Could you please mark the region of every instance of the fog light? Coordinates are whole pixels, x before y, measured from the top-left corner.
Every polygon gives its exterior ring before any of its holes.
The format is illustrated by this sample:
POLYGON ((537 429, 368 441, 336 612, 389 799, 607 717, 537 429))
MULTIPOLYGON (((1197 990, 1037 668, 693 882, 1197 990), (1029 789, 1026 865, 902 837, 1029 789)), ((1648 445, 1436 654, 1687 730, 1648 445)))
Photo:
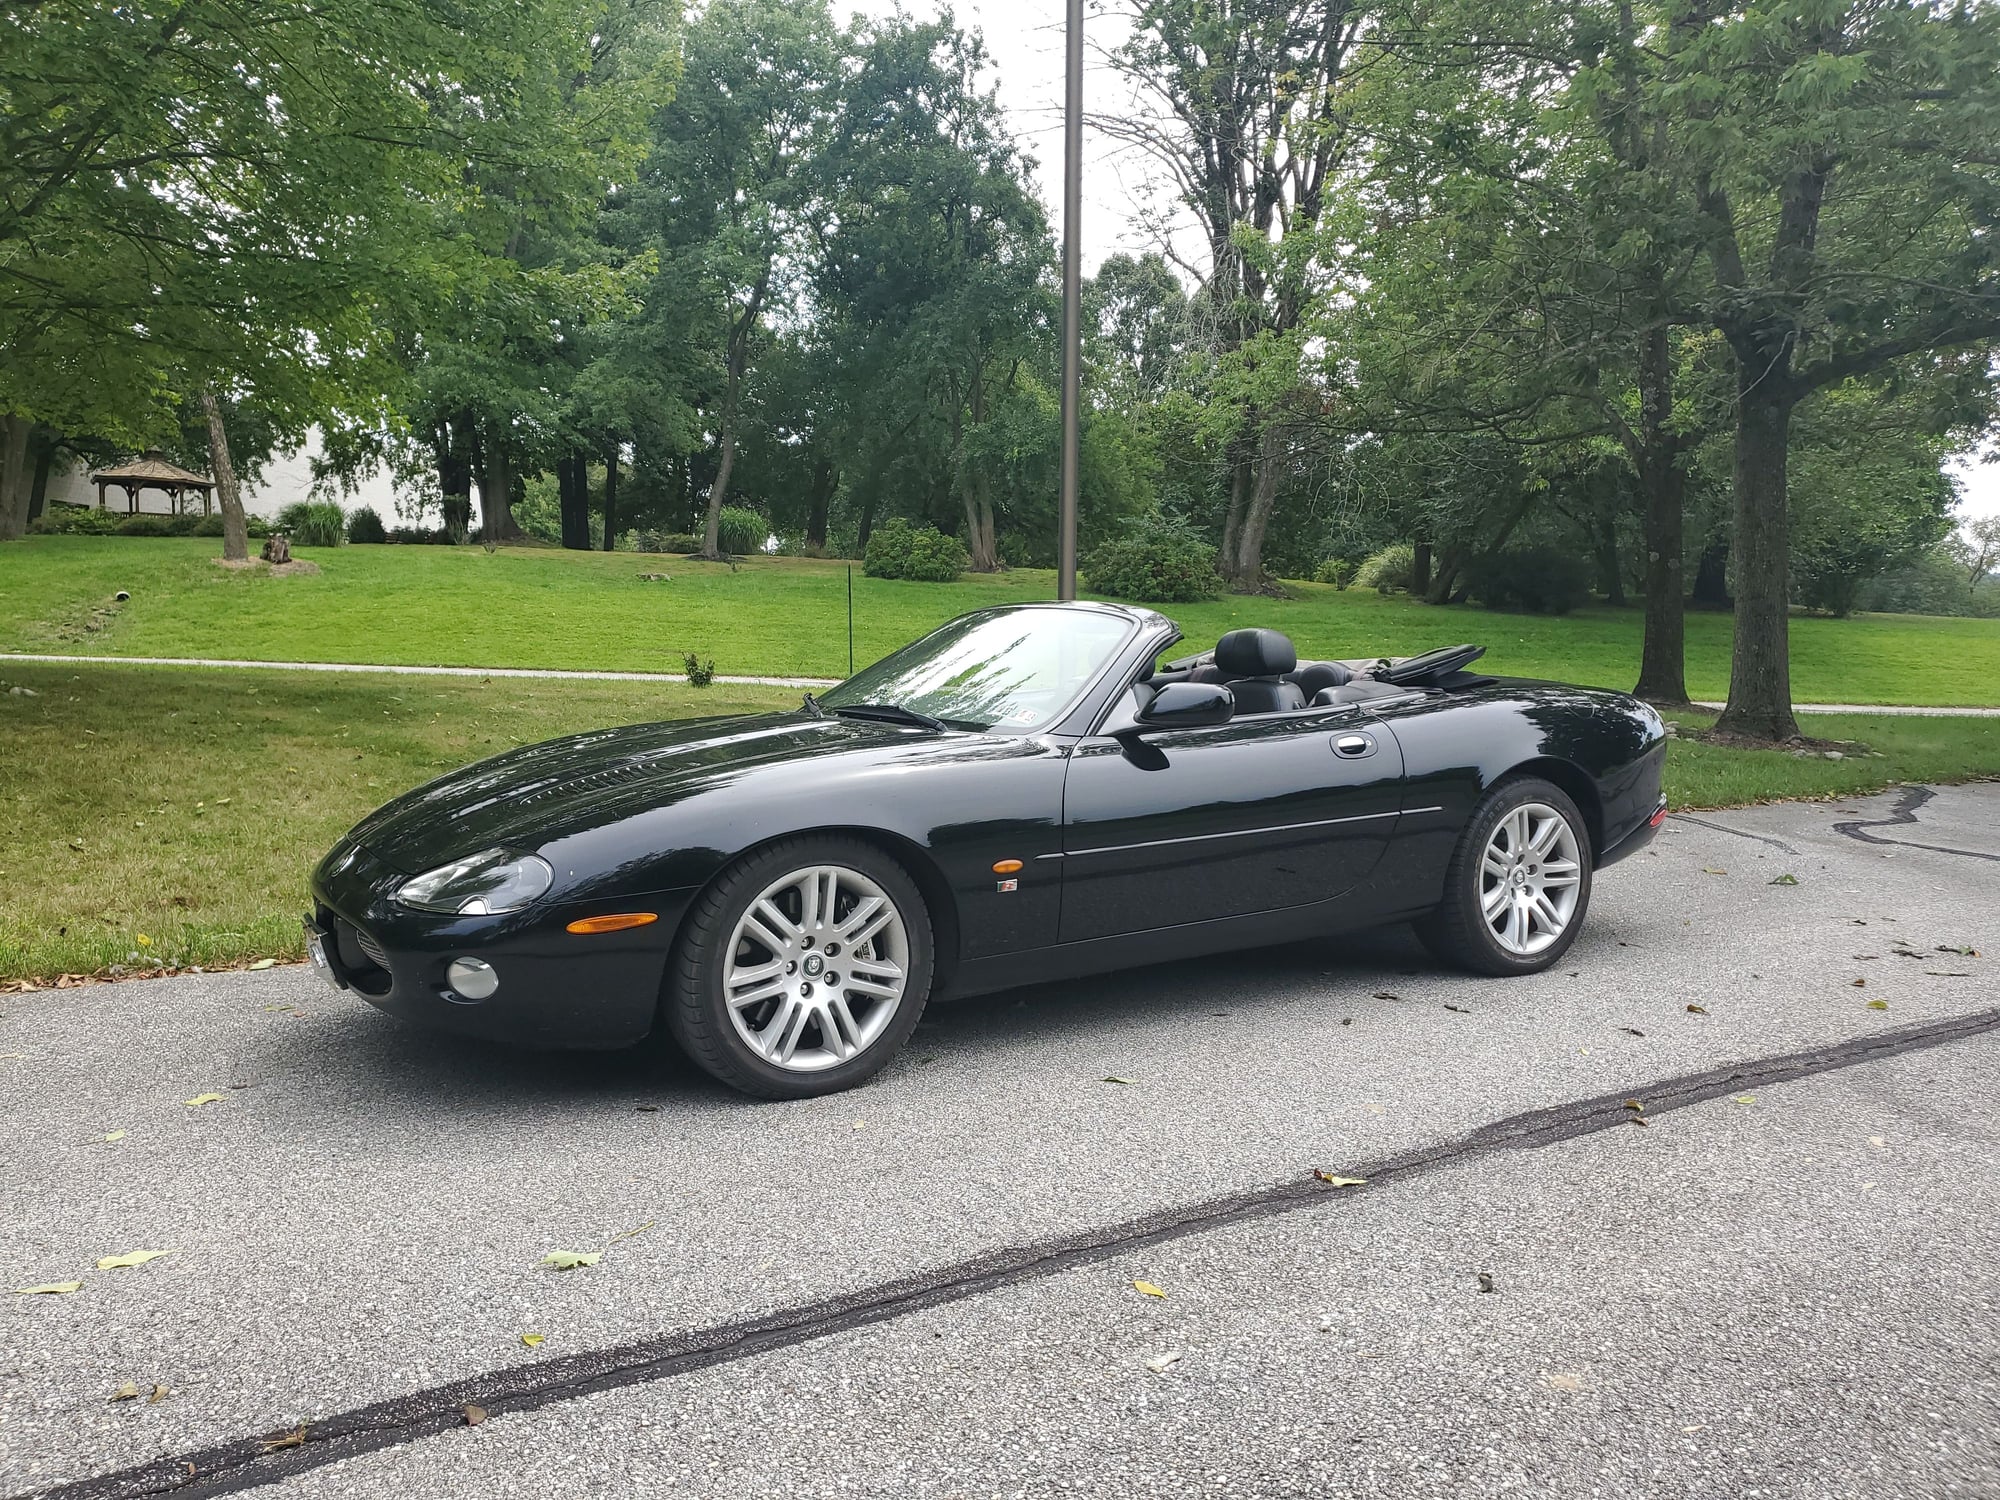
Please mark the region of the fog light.
POLYGON ((462 957, 449 964, 446 977, 452 989, 459 995, 470 1000, 479 1001, 491 997, 497 990, 500 979, 491 965, 477 958, 462 957))

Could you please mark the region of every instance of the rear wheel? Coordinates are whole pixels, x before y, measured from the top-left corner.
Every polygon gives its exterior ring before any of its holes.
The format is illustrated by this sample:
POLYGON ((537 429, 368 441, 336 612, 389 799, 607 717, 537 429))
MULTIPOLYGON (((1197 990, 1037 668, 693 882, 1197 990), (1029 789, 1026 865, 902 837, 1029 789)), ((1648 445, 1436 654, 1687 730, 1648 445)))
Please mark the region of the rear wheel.
POLYGON ((769 1098, 803 1098, 852 1088, 880 1070, 914 1029, 928 997, 933 967, 932 929, 921 894, 902 866, 871 844, 835 836, 788 839, 737 862, 698 899, 678 944, 663 1007, 668 1027, 687 1054, 714 1077, 743 1091, 769 1098))
POLYGON ((1588 829, 1574 802, 1559 787, 1535 777, 1505 782, 1492 791, 1463 830, 1448 869, 1443 903, 1415 926, 1430 951, 1453 964, 1486 974, 1514 975, 1538 972, 1555 964, 1574 942, 1587 913, 1591 887, 1588 829))

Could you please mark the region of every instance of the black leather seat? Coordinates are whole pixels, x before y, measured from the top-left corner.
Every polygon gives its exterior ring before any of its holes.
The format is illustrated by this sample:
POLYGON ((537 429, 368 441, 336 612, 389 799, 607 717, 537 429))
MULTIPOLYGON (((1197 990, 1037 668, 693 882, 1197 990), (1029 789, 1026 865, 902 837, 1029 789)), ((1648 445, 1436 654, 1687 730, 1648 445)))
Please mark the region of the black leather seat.
POLYGON ((1231 631, 1219 638, 1214 655, 1214 668, 1235 696, 1237 715, 1282 712, 1306 707, 1307 697, 1296 682, 1286 680, 1283 674, 1294 671, 1298 663, 1293 643, 1281 632, 1256 627, 1231 631))
POLYGON ((1332 662, 1310 662, 1287 674, 1290 680, 1297 684, 1309 702, 1319 693, 1329 688, 1343 685, 1352 680, 1353 673, 1343 664, 1332 662))

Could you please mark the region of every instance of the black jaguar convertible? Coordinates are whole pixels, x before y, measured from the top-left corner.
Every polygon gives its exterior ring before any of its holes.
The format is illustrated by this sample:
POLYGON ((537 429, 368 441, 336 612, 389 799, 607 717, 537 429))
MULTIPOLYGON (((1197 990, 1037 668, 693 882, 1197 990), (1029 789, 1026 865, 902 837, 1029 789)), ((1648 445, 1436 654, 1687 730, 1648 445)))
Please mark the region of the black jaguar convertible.
POLYGON ((1162 663, 1180 633, 1169 619, 1139 607, 1081 603, 1007 606, 964 615, 790 712, 613 728, 526 747, 465 768, 391 801, 344 837, 314 873, 310 952, 324 975, 396 1016, 477 1035, 551 1046, 615 1048, 663 1026, 701 1066, 739 1090, 794 1098, 849 1088, 878 1071, 911 1034, 928 1000, 1408 920, 1440 959, 1489 975, 1529 974, 1554 964, 1579 933, 1596 871, 1647 843, 1662 819, 1663 723, 1649 707, 1623 694, 1479 675, 1473 645, 1398 660, 1299 662, 1286 636, 1264 628, 1230 631, 1210 651, 1162 663))

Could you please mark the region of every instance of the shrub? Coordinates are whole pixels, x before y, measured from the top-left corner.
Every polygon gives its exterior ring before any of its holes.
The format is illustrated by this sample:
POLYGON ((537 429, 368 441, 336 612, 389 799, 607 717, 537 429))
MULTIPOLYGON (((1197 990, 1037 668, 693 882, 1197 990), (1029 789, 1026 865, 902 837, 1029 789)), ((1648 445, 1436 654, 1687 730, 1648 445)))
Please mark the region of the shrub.
POLYGON ((1374 589, 1385 594, 1399 589, 1407 591, 1412 587, 1415 568, 1414 546, 1405 541, 1385 547, 1364 560, 1356 570, 1351 581, 1355 586, 1374 589))
POLYGON ((123 518, 117 523, 117 535, 133 537, 165 537, 172 534, 169 523, 171 518, 162 515, 141 513, 123 518))
POLYGON ((688 682, 690 686, 697 688, 706 688, 712 684, 715 674, 715 664, 712 657, 704 659, 692 652, 686 652, 683 657, 688 682))
POLYGON ((217 511, 200 517, 191 534, 198 537, 211 538, 224 536, 224 523, 222 515, 217 511))
POLYGON ((1360 564, 1349 558, 1335 557, 1323 560, 1316 569, 1314 575, 1315 581, 1332 585, 1338 590, 1345 590, 1354 580, 1360 564))
POLYGON ((668 533, 656 529, 642 528, 631 534, 633 542, 633 550, 643 553, 685 555, 699 551, 700 539, 686 534, 668 533))
POLYGON ((1161 518, 1151 518, 1137 523, 1123 536, 1099 546, 1082 566, 1088 586, 1101 593, 1151 602, 1192 602, 1214 597, 1223 584, 1214 567, 1214 547, 1185 524, 1161 518))
POLYGON ((765 518, 755 511, 744 507, 724 506, 718 516, 718 545, 723 552, 733 555, 761 553, 770 534, 770 527, 765 518))
POLYGON ((300 501, 286 506, 278 513, 274 523, 276 529, 287 534, 295 545, 312 546, 338 546, 346 541, 346 517, 338 503, 327 501, 300 501))
POLYGON ((57 504, 52 506, 32 523, 30 530, 37 534, 64 534, 98 536, 116 535, 121 523, 126 517, 93 508, 57 504))
POLYGON ((387 531, 379 514, 371 507, 358 508, 347 520, 347 535, 349 542, 360 544, 381 544, 387 542, 387 531))
POLYGON ((954 536, 948 536, 931 527, 914 527, 907 520, 893 519, 876 527, 869 538, 863 569, 869 576, 940 582, 954 582, 969 564, 969 556, 963 544, 954 536))
POLYGON ((1586 561, 1572 552, 1545 544, 1505 550, 1482 560, 1471 570, 1470 595, 1490 608, 1516 608, 1535 613, 1566 614, 1589 599, 1589 567, 1586 561))
POLYGON ((203 516, 191 513, 182 513, 167 517, 167 528, 169 536, 182 537, 195 535, 203 516))

